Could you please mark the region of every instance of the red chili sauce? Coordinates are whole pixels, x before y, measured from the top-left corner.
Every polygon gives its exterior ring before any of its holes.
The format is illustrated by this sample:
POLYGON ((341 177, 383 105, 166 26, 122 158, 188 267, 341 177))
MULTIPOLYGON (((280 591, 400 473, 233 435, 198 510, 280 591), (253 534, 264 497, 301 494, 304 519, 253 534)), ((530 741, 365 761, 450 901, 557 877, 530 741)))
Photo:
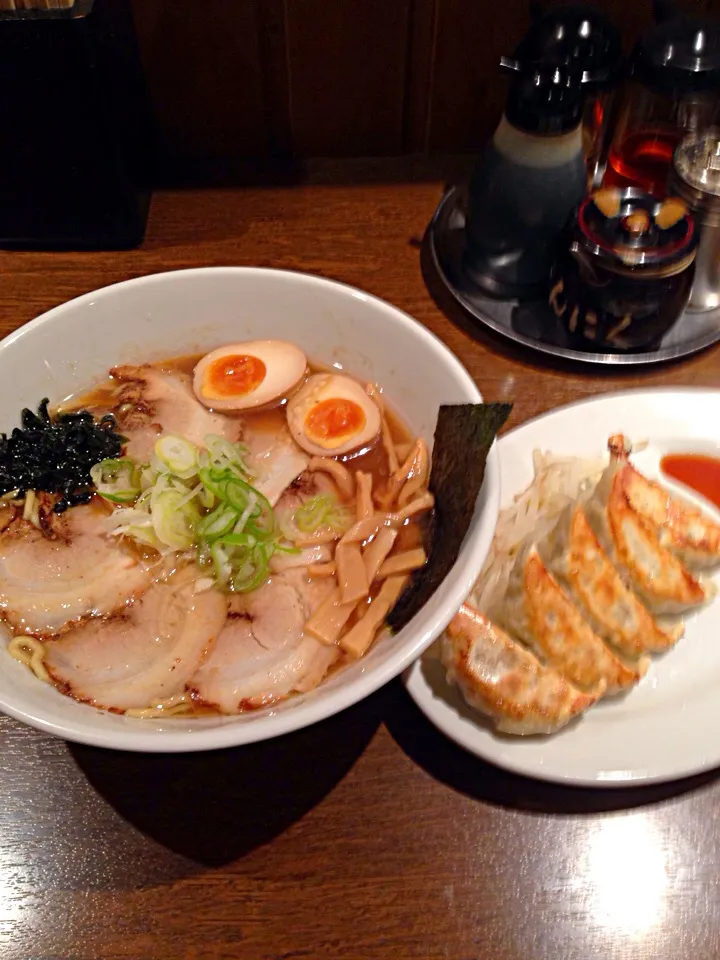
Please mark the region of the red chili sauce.
POLYGON ((720 508, 720 458, 701 454, 671 454, 662 458, 660 466, 662 471, 670 477, 690 487, 715 504, 720 508))

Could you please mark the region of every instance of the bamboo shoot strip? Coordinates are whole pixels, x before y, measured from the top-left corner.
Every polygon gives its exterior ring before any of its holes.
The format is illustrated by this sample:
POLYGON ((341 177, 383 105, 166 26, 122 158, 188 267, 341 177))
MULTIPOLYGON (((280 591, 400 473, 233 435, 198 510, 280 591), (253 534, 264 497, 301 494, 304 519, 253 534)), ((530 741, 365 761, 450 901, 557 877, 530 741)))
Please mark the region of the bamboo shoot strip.
POLYGON ((365 614, 340 640, 340 647, 352 657, 358 658, 364 655, 371 645, 380 627, 397 600, 407 581, 407 577, 399 576, 388 578, 383 584, 376 598, 372 601, 365 614))
POLYGON ((310 578, 322 578, 330 576, 335 576, 336 572, 336 565, 334 561, 330 561, 325 563, 318 563, 310 564, 307 569, 309 579, 310 578))
POLYGON ((386 560, 381 566, 378 575, 380 579, 395 575, 408 573, 424 566, 427 560, 425 552, 421 546, 395 555, 386 560))
POLYGON ((336 549, 335 559, 337 568, 337 577, 343 603, 357 602, 369 593, 369 583, 359 543, 339 544, 336 549))
POLYGON ((375 579, 381 566, 390 552, 399 532, 391 527, 383 526, 378 532, 371 542, 364 548, 363 557, 369 583, 375 579))
POLYGON ((356 480, 357 498, 357 504, 356 519, 358 522, 366 519, 373 515, 374 511, 374 507, 372 499, 372 474, 357 471, 355 475, 356 480))
POLYGON ((342 603, 340 589, 336 588, 314 612, 305 624, 305 631, 327 645, 335 645, 342 630, 356 606, 356 602, 342 603))

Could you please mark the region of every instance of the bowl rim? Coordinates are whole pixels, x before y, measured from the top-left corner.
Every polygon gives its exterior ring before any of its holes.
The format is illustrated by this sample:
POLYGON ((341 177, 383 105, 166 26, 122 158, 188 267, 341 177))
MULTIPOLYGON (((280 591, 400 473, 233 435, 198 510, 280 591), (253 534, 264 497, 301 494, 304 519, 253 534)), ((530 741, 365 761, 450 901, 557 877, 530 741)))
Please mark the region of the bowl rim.
MULTIPOLYGON (((104 748, 152 753, 194 752, 235 747, 276 737, 324 720, 359 702, 399 675, 439 636, 470 592, 490 547, 500 506, 500 479, 499 458, 495 441, 488 457, 484 482, 486 503, 469 557, 463 569, 456 572, 455 581, 444 605, 426 622, 417 625, 414 633, 371 670, 360 673, 348 684, 339 686, 321 699, 304 698, 295 709, 264 713, 249 721, 228 717, 219 725, 191 730, 141 730, 130 726, 126 731, 100 727, 93 729, 92 724, 82 719, 51 720, 37 710, 24 709, 0 693, 0 710, 9 716, 42 731, 66 740, 104 748)), ((428 349, 442 355, 467 394, 467 402, 480 403, 483 399, 480 390, 460 360, 438 336, 403 310, 374 295, 342 282, 299 271, 250 266, 213 266, 172 270, 144 275, 101 287, 53 307, 13 331, 0 341, 0 353, 4 352, 19 339, 33 334, 49 324, 61 322, 65 314, 79 307, 114 295, 121 289, 167 283, 178 277, 233 275, 246 277, 275 275, 281 281, 308 284, 367 302, 424 342, 428 349)))

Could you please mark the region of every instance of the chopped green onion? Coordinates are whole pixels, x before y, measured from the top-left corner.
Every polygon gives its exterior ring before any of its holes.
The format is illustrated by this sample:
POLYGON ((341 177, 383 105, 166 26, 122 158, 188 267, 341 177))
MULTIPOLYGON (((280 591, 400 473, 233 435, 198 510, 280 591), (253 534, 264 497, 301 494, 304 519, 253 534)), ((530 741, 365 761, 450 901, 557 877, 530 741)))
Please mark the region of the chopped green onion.
POLYGON ((141 543, 149 546, 161 552, 165 552, 167 548, 157 536, 151 521, 151 523, 147 525, 132 524, 127 526, 123 531, 124 534, 141 543))
POLYGON ((222 437, 211 434, 205 437, 205 443, 210 464, 216 468, 222 469, 228 468, 245 476, 251 476, 252 472, 244 459, 248 454, 248 450, 243 444, 233 443, 222 437))
POLYGON ((113 532, 119 530, 123 530, 130 525, 146 525, 152 528, 152 520, 149 510, 140 509, 137 504, 135 507, 126 508, 114 511, 105 521, 107 529, 113 532))
POLYGON ((289 543, 279 542, 275 544, 275 548, 274 552, 295 555, 302 553, 300 548, 289 543))
POLYGON ((212 492, 206 489, 206 488, 201 482, 200 487, 200 491, 197 496, 200 504, 204 509, 211 509, 215 506, 216 498, 212 492))
POLYGON ((217 540, 218 543, 228 546, 237 546, 253 548, 258 544, 258 540, 251 535, 239 533, 228 533, 217 540))
POLYGON ((251 487, 243 481, 238 478, 233 478, 227 481, 225 488, 225 498, 229 505, 239 513, 243 513, 248 505, 251 487))
POLYGON ((350 511, 341 505, 331 496, 327 494, 321 494, 308 499, 295 513, 294 520, 297 527, 302 533, 311 533, 324 526, 343 532, 350 528, 352 524, 352 517, 350 511))
POLYGON ((154 490, 151 502, 151 511, 153 526, 158 539, 163 543, 177 550, 188 550, 195 545, 195 527, 200 518, 199 511, 190 503, 181 506, 182 494, 176 490, 168 489, 158 491, 154 490))
POLYGON ((171 434, 167 434, 160 437, 154 445, 154 454, 166 470, 177 476, 187 479, 196 475, 198 467, 198 451, 196 446, 181 436, 171 434))
POLYGON ((199 496, 203 489, 202 484, 197 484, 193 489, 189 490, 183 494, 183 498, 180 505, 183 506, 199 496))
POLYGON ((208 540, 213 540, 224 535, 232 530, 237 520, 237 514, 221 503, 213 512, 207 515, 200 520, 197 527, 198 534, 208 540))
POLYGON ((235 592, 249 592, 262 584, 266 578, 269 565, 269 560, 273 550, 271 545, 264 545, 258 544, 247 557, 234 575, 232 583, 235 592))
POLYGON ((137 470, 139 471, 140 481, 140 487, 143 492, 153 486, 157 479, 157 473, 150 464, 138 465, 137 470))
POLYGON ((232 568, 225 550, 218 544, 213 544, 210 550, 212 560, 215 570, 216 578, 220 584, 224 585, 228 583, 232 575, 232 568))
POLYGON ((128 458, 104 464, 105 472, 95 471, 104 494, 112 498, 133 492, 126 502, 134 505, 116 510, 106 521, 110 533, 127 535, 162 552, 196 550, 198 563, 205 568, 212 567, 215 580, 227 589, 245 592, 256 588, 267 578, 270 559, 275 551, 292 552, 294 547, 281 544, 282 537, 271 503, 248 481, 250 471, 246 462, 247 449, 215 435, 205 437, 206 451, 180 436, 168 433, 156 440, 151 464, 136 465, 128 458))
POLYGON ((227 482, 234 477, 230 471, 218 471, 208 467, 199 469, 199 478, 205 489, 215 498, 221 501, 225 501, 225 490, 227 482))
POLYGON ((99 495, 110 502, 117 503, 131 503, 135 501, 140 493, 140 474, 133 460, 129 458, 105 459, 92 467, 90 471, 90 477, 99 495))

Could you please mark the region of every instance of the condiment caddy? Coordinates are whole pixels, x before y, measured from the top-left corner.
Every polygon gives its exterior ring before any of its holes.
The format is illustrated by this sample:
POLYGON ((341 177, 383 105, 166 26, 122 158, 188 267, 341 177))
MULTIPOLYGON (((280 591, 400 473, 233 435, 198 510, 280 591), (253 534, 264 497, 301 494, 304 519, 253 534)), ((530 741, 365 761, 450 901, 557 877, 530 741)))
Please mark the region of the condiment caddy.
POLYGON ((453 188, 444 198, 428 230, 431 251, 441 280, 476 319, 506 336, 546 352, 597 363, 647 363, 686 355, 720 340, 720 129, 710 127, 720 105, 720 24, 677 17, 672 11, 655 9, 658 22, 638 41, 628 65, 624 64, 616 31, 606 17, 588 7, 570 6, 536 18, 528 34, 501 66, 511 77, 505 110, 497 129, 479 159, 467 189, 453 188))
POLYGON ((463 186, 453 186, 444 195, 428 227, 426 240, 429 256, 428 268, 461 308, 472 326, 495 335, 540 355, 599 367, 653 364, 667 362, 691 355, 720 341, 720 309, 701 311, 686 310, 679 321, 670 328, 655 346, 633 350, 607 350, 590 343, 580 343, 572 338, 567 325, 556 314, 549 302, 551 286, 545 299, 522 301, 515 299, 502 300, 487 294, 469 279, 463 265, 467 192, 463 186))

